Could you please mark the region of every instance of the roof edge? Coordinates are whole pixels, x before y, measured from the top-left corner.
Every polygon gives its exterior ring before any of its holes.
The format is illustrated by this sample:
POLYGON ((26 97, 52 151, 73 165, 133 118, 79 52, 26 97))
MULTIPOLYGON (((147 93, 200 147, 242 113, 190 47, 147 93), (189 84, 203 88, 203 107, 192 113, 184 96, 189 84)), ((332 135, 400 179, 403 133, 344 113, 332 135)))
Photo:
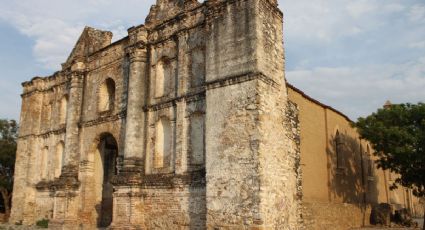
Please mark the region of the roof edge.
POLYGON ((348 122, 350 122, 354 123, 348 116, 338 110, 315 99, 311 97, 305 93, 301 90, 297 88, 291 84, 287 82, 286 83, 287 87, 291 88, 291 89, 300 94, 301 94, 301 96, 314 103, 326 109, 328 109, 340 115, 345 118, 348 122))

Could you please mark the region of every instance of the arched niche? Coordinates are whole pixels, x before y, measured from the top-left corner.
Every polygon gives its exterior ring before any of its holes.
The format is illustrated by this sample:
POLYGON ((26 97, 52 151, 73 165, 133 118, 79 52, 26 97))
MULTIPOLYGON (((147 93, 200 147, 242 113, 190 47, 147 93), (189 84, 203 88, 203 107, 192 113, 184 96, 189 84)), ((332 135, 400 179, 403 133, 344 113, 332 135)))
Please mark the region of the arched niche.
POLYGON ((161 117, 157 122, 156 127, 155 149, 154 158, 154 168, 163 168, 165 164, 164 165, 165 158, 171 154, 172 146, 172 132, 171 123, 169 119, 165 117, 161 117))
POLYGON ((190 116, 189 139, 190 147, 189 146, 190 152, 190 164, 199 165, 200 165, 204 164, 205 140, 205 117, 203 113, 195 113, 190 116))
POLYGON ((98 92, 98 111, 100 112, 104 112, 112 110, 114 106, 115 98, 115 89, 116 85, 114 80, 110 78, 107 78, 100 86, 98 92))
POLYGON ((61 124, 65 124, 66 122, 67 111, 68 101, 68 95, 63 95, 60 101, 59 112, 59 123, 61 124))
POLYGON ((193 87, 198 87, 204 84, 205 80, 205 52, 203 48, 196 48, 191 51, 190 73, 190 86, 193 87))
POLYGON ((64 161, 64 143, 65 142, 61 141, 57 144, 56 148, 55 161, 54 173, 54 177, 57 178, 61 175, 61 172, 64 161))
POLYGON ((162 97, 168 94, 169 92, 169 88, 168 90, 169 85, 172 80, 172 68, 171 61, 168 59, 164 57, 157 62, 154 69, 155 69, 155 87, 154 91, 155 93, 155 97, 162 97))
POLYGON ((44 146, 42 149, 40 157, 40 176, 41 180, 46 180, 48 175, 48 154, 49 148, 48 146, 44 146))

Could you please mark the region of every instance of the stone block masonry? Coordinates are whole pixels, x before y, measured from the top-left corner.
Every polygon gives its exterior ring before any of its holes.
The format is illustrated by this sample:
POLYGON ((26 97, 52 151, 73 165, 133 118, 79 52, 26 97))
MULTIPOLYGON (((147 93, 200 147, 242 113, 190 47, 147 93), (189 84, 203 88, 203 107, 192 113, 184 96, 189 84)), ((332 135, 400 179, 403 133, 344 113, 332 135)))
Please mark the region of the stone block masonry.
POLYGON ((112 33, 87 27, 60 71, 49 77, 33 79, 24 83, 21 129, 18 145, 16 169, 14 203, 23 205, 13 207, 11 221, 30 225, 41 219, 49 219, 52 228, 65 229, 106 227, 117 229, 301 229, 301 174, 299 168, 299 132, 296 106, 288 102, 284 71, 285 67, 282 33, 283 16, 274 0, 209 0, 201 4, 194 0, 157 0, 146 19, 145 25, 129 28, 127 37, 111 44, 112 33))

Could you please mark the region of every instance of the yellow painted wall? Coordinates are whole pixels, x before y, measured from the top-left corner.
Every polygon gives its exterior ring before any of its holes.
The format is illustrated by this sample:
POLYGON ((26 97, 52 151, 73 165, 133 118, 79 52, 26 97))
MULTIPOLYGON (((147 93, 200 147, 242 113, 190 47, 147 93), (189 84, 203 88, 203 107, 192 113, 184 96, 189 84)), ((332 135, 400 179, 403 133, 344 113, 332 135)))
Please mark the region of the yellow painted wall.
POLYGON ((288 98, 298 106, 301 137, 300 147, 301 151, 302 182, 303 190, 304 216, 310 216, 311 220, 306 222, 307 226, 319 229, 335 225, 335 229, 346 227, 354 227, 369 224, 370 205, 380 203, 390 203, 397 209, 414 206, 419 202, 404 189, 390 190, 389 172, 377 168, 374 162, 376 158, 368 142, 361 140, 356 130, 351 126, 351 122, 346 116, 332 108, 313 99, 291 85, 288 85, 288 98), (351 213, 356 218, 345 218, 346 222, 342 223, 334 223, 330 220, 333 215, 327 215, 326 210, 333 210, 332 213, 351 213), (335 137, 338 130, 340 138, 339 153, 341 165, 337 166, 336 142, 335 137))

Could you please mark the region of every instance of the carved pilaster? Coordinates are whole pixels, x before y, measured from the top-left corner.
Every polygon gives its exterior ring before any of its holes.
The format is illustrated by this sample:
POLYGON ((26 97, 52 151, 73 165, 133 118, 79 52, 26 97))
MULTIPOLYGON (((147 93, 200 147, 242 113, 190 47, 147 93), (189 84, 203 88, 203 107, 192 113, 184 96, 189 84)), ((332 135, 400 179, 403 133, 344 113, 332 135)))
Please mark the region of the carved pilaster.
POLYGON ((136 165, 141 168, 143 167, 142 160, 144 155, 145 119, 145 114, 142 107, 146 105, 147 95, 147 78, 148 66, 147 49, 143 42, 140 42, 127 48, 127 52, 130 58, 129 85, 128 91, 127 114, 125 141, 125 146, 123 166, 124 171, 135 171, 133 170, 127 170, 127 168, 136 167, 136 165))
POLYGON ((141 210, 142 201, 141 194, 141 187, 144 164, 144 151, 145 125, 145 113, 142 108, 146 105, 147 89, 147 78, 148 62, 146 46, 141 41, 125 49, 130 59, 129 74, 127 112, 124 156, 118 175, 112 178, 112 183, 115 189, 113 204, 113 222, 110 229, 139 229, 143 224, 143 213, 141 210))
POLYGON ((69 101, 67 111, 66 127, 65 146, 65 160, 64 165, 68 165, 74 167, 78 167, 79 149, 79 129, 78 124, 80 120, 82 103, 83 87, 84 80, 85 74, 84 68, 81 63, 77 65, 75 70, 70 73, 69 78, 69 101))

